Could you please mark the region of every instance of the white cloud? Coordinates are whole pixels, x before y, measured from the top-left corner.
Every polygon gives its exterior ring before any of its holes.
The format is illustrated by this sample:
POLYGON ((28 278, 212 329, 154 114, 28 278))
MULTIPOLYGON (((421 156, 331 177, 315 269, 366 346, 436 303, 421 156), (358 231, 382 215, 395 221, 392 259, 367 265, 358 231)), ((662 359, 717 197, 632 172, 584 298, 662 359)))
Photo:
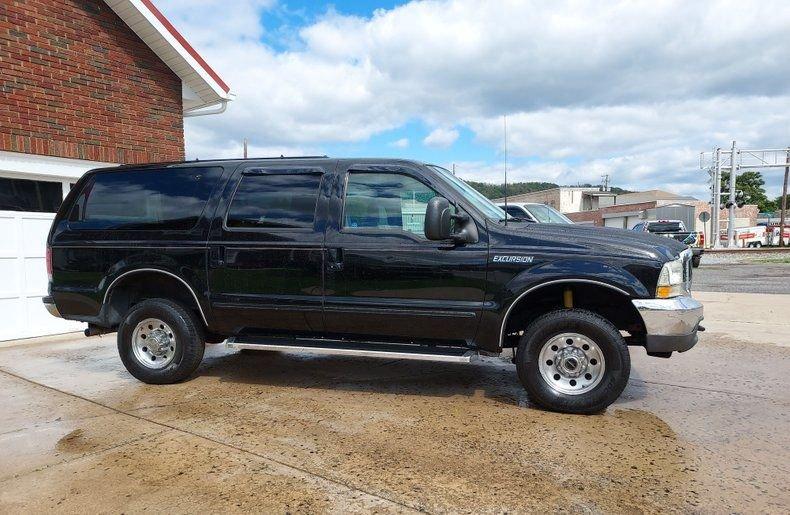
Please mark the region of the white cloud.
POLYGON ((390 143, 390 145, 396 148, 406 148, 408 147, 410 143, 408 138, 401 138, 397 140, 390 143))
POLYGON ((430 147, 439 148, 448 148, 456 141, 459 136, 459 132, 454 129, 440 128, 436 128, 423 139, 423 144, 430 147))
MULTIPOLYGON (((501 144, 501 115, 508 112, 511 155, 536 158, 544 162, 522 167, 523 172, 568 183, 591 181, 602 169, 613 172, 615 184, 636 187, 686 188, 689 183, 704 192, 704 178, 697 177, 697 152, 737 139, 751 145, 786 146, 790 135, 790 69, 785 62, 790 40, 790 5, 784 0, 768 0, 756 3, 731 0, 643 2, 539 2, 467 0, 425 0, 375 12, 369 19, 331 12, 293 33, 283 52, 264 45, 267 35, 261 20, 273 15, 273 0, 238 0, 230 10, 224 0, 160 0, 160 7, 239 95, 223 115, 186 120, 189 156, 240 147, 242 137, 261 147, 311 150, 337 142, 359 142, 415 119, 437 128, 424 141, 426 145, 449 146, 459 132, 445 127, 469 127, 478 141, 496 150, 501 144)), ((765 174, 773 189, 778 182, 765 174)))

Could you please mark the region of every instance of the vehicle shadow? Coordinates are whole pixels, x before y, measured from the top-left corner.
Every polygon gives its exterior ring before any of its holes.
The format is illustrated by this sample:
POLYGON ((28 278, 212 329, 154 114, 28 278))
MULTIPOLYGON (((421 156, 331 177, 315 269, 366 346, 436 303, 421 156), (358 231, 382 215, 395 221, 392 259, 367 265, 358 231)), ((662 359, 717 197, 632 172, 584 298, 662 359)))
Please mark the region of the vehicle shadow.
MULTIPOLYGON (((270 351, 257 351, 241 352, 218 346, 208 349, 203 363, 194 377, 215 377, 222 381, 236 384, 263 385, 285 388, 313 389, 364 392, 402 396, 450 397, 455 396, 482 396, 510 406, 537 408, 529 399, 516 374, 516 368, 507 357, 486 357, 470 364, 466 364, 337 356, 270 351)), ((637 384, 629 383, 624 394, 628 400, 643 398, 646 389, 637 384)))

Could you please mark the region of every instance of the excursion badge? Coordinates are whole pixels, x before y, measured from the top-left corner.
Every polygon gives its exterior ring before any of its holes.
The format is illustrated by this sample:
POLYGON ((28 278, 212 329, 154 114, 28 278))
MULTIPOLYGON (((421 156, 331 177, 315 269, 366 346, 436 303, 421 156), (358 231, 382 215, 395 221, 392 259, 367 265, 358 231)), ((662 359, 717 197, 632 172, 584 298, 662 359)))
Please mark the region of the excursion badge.
POLYGON ((495 255, 492 260, 493 262, 510 263, 532 263, 534 258, 533 256, 519 255, 495 255))

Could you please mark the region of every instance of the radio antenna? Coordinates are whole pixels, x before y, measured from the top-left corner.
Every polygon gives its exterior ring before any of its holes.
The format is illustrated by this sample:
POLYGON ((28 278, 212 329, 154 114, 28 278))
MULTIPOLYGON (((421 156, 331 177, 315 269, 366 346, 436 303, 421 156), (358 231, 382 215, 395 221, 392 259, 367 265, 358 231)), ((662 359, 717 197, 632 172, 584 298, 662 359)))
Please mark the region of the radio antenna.
POLYGON ((506 115, 503 115, 503 125, 504 147, 504 191, 505 217, 504 222, 505 226, 507 225, 508 213, 507 215, 508 201, 507 176, 507 119, 506 115))

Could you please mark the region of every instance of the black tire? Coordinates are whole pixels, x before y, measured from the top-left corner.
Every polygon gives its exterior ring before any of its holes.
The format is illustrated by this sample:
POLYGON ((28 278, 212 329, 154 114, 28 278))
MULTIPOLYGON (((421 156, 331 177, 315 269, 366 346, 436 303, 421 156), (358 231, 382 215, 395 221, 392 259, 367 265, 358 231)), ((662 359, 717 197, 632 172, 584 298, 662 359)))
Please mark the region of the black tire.
POLYGON ((147 299, 133 306, 129 311, 119 327, 117 335, 117 344, 120 357, 127 371, 138 380, 151 384, 170 384, 184 380, 194 372, 202 361, 205 347, 202 325, 192 311, 177 303, 166 299, 147 299), (171 361, 163 368, 156 369, 145 366, 135 354, 133 347, 134 332, 139 322, 149 318, 155 318, 164 322, 172 329, 175 339, 173 349, 174 354, 171 361))
POLYGON ((519 378, 532 401, 544 408, 554 411, 577 414, 591 414, 603 411, 620 396, 628 381, 630 373, 630 355, 625 341, 615 326, 601 316, 589 311, 578 309, 564 309, 546 313, 531 323, 520 340, 517 355, 517 370, 519 378), (584 393, 574 395, 561 392, 552 387, 541 374, 538 362, 543 346, 553 338, 563 333, 577 333, 595 342, 603 354, 605 365, 600 382, 584 393))
POLYGON ((699 255, 692 257, 692 266, 693 268, 697 268, 700 266, 701 260, 701 256, 699 255))

